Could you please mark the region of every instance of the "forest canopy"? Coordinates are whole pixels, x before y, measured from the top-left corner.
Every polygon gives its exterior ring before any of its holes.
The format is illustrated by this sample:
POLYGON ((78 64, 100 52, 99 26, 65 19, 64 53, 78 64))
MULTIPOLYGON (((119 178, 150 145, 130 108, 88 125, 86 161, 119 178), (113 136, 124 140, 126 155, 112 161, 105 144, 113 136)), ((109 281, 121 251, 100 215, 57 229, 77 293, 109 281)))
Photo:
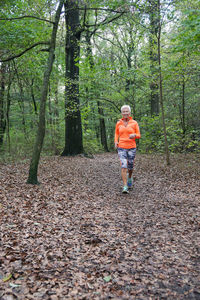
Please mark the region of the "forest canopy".
POLYGON ((139 123, 142 137, 137 147, 141 153, 166 152, 191 152, 200 150, 200 93, 199 84, 200 66, 199 62, 200 52, 200 1, 172 0, 125 0, 97 1, 77 0, 63 1, 49 0, 7 0, 0 3, 0 115, 0 149, 2 158, 15 157, 31 157, 39 124, 42 92, 49 57, 52 50, 52 70, 49 70, 48 88, 46 96, 44 116, 45 128, 45 136, 42 153, 46 155, 71 155, 84 152, 94 153, 104 151, 112 151, 114 146, 113 140, 115 124, 120 117, 120 107, 124 104, 130 105, 133 117, 139 123), (52 34, 59 3, 62 7, 59 17, 54 51, 52 47, 52 34))

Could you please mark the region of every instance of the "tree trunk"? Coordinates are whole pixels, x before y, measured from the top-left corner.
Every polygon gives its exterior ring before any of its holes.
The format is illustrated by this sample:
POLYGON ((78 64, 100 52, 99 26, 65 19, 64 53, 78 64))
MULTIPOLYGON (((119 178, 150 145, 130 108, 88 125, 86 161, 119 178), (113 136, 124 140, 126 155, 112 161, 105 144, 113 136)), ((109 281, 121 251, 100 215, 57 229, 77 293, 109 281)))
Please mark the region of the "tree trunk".
POLYGON ((33 151, 33 153, 30 165, 29 172, 29 176, 27 182, 27 183, 34 184, 38 184, 37 174, 39 161, 42 148, 45 134, 45 120, 46 102, 48 90, 49 80, 52 69, 54 58, 55 52, 56 38, 58 26, 59 21, 61 12, 64 2, 64 0, 60 0, 59 5, 56 11, 55 19, 52 32, 48 59, 44 74, 43 83, 40 102, 39 121, 37 134, 33 151))
POLYGON ((98 100, 97 102, 98 108, 98 112, 100 116, 99 120, 100 122, 100 131, 101 143, 103 147, 106 152, 109 152, 107 142, 106 128, 105 124, 103 109, 101 106, 100 102, 98 100))
POLYGON ((16 75, 19 88, 20 94, 19 99, 18 101, 21 112, 22 121, 22 125, 24 133, 24 136, 27 141, 27 134, 26 125, 25 114, 24 97, 23 86, 21 81, 19 77, 17 68, 15 64, 15 61, 13 61, 13 63, 16 75))
POLYGON ((77 7, 79 1, 73 0, 69 0, 65 5, 66 36, 65 54, 66 58, 66 71, 65 75, 66 79, 65 84, 65 146, 61 156, 75 155, 79 154, 83 152, 82 131, 81 116, 80 112, 79 91, 79 68, 77 65, 80 54, 80 34, 79 11, 77 7))
POLYGON ((181 104, 179 105, 180 117, 181 124, 182 130, 182 138, 181 140, 182 150, 184 150, 185 144, 185 135, 186 131, 185 116, 185 79, 183 74, 182 86, 181 95, 181 104))
POLYGON ((149 39, 150 47, 150 62, 151 80, 150 87, 151 93, 150 102, 151 116, 158 115, 159 115, 159 88, 157 82, 157 66, 159 62, 158 55, 157 51, 156 50, 157 44, 156 39, 158 32, 159 28, 159 10, 157 0, 150 0, 150 6, 151 4, 149 17, 150 19, 150 35, 149 39))
POLYGON ((165 118, 164 107, 163 98, 163 94, 162 77, 161 60, 161 53, 160 49, 161 49, 160 45, 161 31, 160 14, 160 0, 158 0, 159 19, 159 27, 157 40, 158 46, 157 44, 158 49, 158 53, 159 71, 159 80, 160 98, 160 102, 162 117, 163 130, 164 134, 165 144, 165 149, 166 159, 167 165, 170 165, 170 160, 168 144, 166 127, 165 118))
POLYGON ((185 139, 186 126, 185 123, 185 79, 183 74, 182 90, 182 125, 183 135, 183 139, 185 139))
POLYGON ((37 109, 37 107, 35 99, 34 91, 33 87, 34 83, 34 79, 31 79, 31 87, 30 85, 31 92, 31 96, 33 104, 35 114, 37 115, 38 114, 37 109))
POLYGON ((4 110, 5 102, 5 80, 6 66, 3 62, 1 65, 0 72, 0 149, 2 148, 4 136, 6 125, 5 114, 4 110))
MULTIPOLYGON (((128 73, 131 71, 132 67, 132 58, 131 60, 133 49, 134 51, 134 46, 129 44, 128 47, 127 59, 127 70, 129 71, 128 73)), ((126 88, 125 86, 126 91, 130 91, 130 88, 133 84, 132 80, 129 79, 131 78, 127 79, 126 80, 126 88)), ((127 100, 128 102, 129 100, 129 96, 127 100)), ((129 74, 127 75, 130 76, 129 74)))
POLYGON ((7 96, 6 113, 6 129, 8 144, 8 150, 10 154, 10 123, 9 116, 11 100, 10 97, 10 90, 12 82, 14 76, 12 72, 9 69, 9 80, 7 90, 7 96))
POLYGON ((58 100, 58 81, 57 83, 55 93, 55 106, 53 112, 53 141, 54 153, 55 155, 59 155, 60 154, 59 149, 60 134, 59 121, 59 117, 58 100))

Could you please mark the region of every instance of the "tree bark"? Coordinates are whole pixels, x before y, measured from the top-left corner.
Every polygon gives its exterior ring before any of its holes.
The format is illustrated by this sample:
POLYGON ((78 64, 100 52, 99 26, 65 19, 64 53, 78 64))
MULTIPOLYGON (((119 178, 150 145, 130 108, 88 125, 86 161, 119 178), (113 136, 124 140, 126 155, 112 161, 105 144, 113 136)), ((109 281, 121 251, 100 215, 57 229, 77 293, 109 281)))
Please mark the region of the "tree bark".
POLYGON ((149 15, 150 23, 150 35, 149 39, 150 49, 150 65, 151 77, 150 88, 151 92, 150 101, 151 116, 158 115, 159 115, 159 89, 157 81, 157 66, 159 62, 158 53, 156 50, 157 45, 156 38, 158 34, 159 26, 159 10, 157 0, 150 0, 150 11, 149 15))
POLYGON ((99 118, 100 126, 100 131, 101 143, 103 147, 106 152, 109 152, 107 142, 106 128, 105 123, 103 109, 101 106, 100 101, 97 101, 98 108, 98 112, 100 116, 99 118))
POLYGON ((160 102, 162 117, 163 130, 164 134, 165 144, 165 149, 166 159, 167 165, 170 165, 170 160, 169 149, 168 144, 166 127, 165 118, 164 106, 163 99, 163 92, 162 77, 161 60, 161 53, 160 49, 161 49, 160 43, 161 33, 160 13, 160 0, 158 0, 159 19, 158 35, 157 40, 158 53, 159 71, 159 80, 160 98, 160 102))
POLYGON ((183 78, 181 88, 182 86, 181 93, 181 104, 179 106, 180 117, 182 132, 182 138, 181 140, 182 150, 184 150, 185 144, 185 135, 186 131, 185 116, 185 82, 184 73, 182 76, 183 78))
POLYGON ((31 91, 31 96, 33 103, 34 111, 36 115, 38 114, 37 109, 37 107, 35 99, 34 91, 33 87, 34 83, 34 79, 31 79, 31 83, 30 87, 31 91))
POLYGON ((5 80, 6 66, 3 62, 0 69, 0 150, 3 144, 4 135, 6 127, 5 112, 4 113, 5 99, 5 80))
POLYGON ((43 144, 45 133, 45 119, 46 103, 48 90, 49 80, 52 69, 54 59, 56 42, 57 31, 60 18, 61 11, 64 3, 64 0, 60 0, 55 16, 55 21, 53 27, 50 44, 49 54, 47 63, 44 74, 43 83, 40 102, 39 121, 37 134, 34 147, 31 161, 29 171, 29 176, 27 182, 27 183, 34 184, 38 184, 37 174, 38 172, 38 166, 41 152, 43 144))
POLYGON ((80 54, 80 35, 81 37, 79 17, 78 2, 77 0, 70 0, 65 3, 66 38, 65 52, 66 62, 66 70, 65 75, 66 79, 65 84, 65 146, 61 156, 75 155, 83 153, 82 130, 79 96, 79 67, 77 66, 80 54))
POLYGON ((186 128, 185 119, 185 79, 183 74, 182 89, 182 125, 183 135, 183 139, 185 139, 186 128))
POLYGON ((6 108, 6 129, 8 144, 8 150, 10 154, 11 143, 10 142, 10 121, 9 116, 11 100, 10 96, 10 92, 12 81, 14 77, 14 75, 9 69, 9 78, 7 90, 7 97, 6 101, 7 99, 6 108))
POLYGON ((14 68, 17 79, 18 84, 19 88, 19 97, 18 101, 21 112, 22 124, 23 129, 24 133, 25 140, 27 140, 27 136, 26 123, 25 114, 24 97, 23 86, 19 76, 18 74, 18 70, 16 66, 15 61, 13 61, 14 68))

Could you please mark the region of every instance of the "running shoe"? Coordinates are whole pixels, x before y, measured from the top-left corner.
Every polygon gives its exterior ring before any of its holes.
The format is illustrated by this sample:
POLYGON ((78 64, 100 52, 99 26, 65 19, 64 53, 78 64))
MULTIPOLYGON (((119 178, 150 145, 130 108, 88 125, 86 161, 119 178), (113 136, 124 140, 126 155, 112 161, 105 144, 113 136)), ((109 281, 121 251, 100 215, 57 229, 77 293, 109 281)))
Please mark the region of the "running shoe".
POLYGON ((122 192, 123 193, 128 194, 129 193, 128 188, 128 186, 124 186, 122 192))
POLYGON ((133 182, 132 178, 128 178, 127 182, 128 188, 131 188, 133 184, 133 182))

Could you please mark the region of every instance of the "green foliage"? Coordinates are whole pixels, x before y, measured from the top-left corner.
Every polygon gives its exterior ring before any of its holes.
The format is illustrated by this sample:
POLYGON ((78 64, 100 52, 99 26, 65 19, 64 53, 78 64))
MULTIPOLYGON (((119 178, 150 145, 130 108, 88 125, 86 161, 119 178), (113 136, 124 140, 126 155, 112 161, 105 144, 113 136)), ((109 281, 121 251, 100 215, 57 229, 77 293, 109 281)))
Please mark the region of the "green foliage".
POLYGON ((143 117, 142 117, 139 124, 140 126, 141 134, 142 138, 139 142, 139 150, 143 153, 163 152, 164 150, 163 137, 161 123, 160 117, 151 117, 145 116, 143 117))
POLYGON ((175 36, 173 40, 178 40, 178 45, 177 43, 176 50, 179 51, 185 51, 185 50, 189 51, 198 52, 200 48, 200 9, 188 9, 184 11, 184 17, 178 29, 178 33, 175 36))
POLYGON ((85 131, 83 137, 83 142, 84 152, 86 152, 88 154, 93 154, 103 152, 103 148, 102 146, 96 138, 94 131, 93 131, 89 129, 85 131))
MULTIPOLYGON (((91 38, 91 51, 89 56, 85 30, 81 36, 81 54, 76 66, 79 66, 79 89, 80 107, 82 119, 83 139, 85 152, 96 153, 104 151, 100 141, 100 118, 105 119, 108 147, 113 151, 113 144, 115 124, 120 117, 120 107, 124 104, 129 104, 132 109, 132 116, 139 122, 142 137, 138 144, 139 150, 144 153, 164 152, 164 139, 162 125, 160 116, 150 117, 151 82, 158 83, 158 67, 156 61, 151 72, 152 62, 149 56, 149 39, 150 35, 148 18, 149 4, 145 1, 139 4, 134 2, 93 0, 83 2, 90 8, 104 8, 96 11, 90 10, 86 11, 86 17, 84 10, 80 10, 81 20, 89 24, 84 28, 94 33, 91 38), (97 28, 93 26, 103 20, 109 20, 124 8, 127 12, 114 21, 97 28), (98 110, 97 101, 103 109, 103 117, 98 110), (115 12, 104 10, 107 8, 115 10, 115 12)), ((166 117, 167 134, 170 152, 200 151, 199 140, 200 133, 199 112, 199 71, 200 21, 199 2, 195 0, 189 2, 184 0, 174 3, 165 10, 164 3, 162 9, 162 23, 161 46, 164 106, 166 117)), ((31 157, 37 125, 44 68, 48 53, 40 50, 48 47, 40 46, 33 49, 14 61, 6 64, 4 106, 4 114, 6 114, 9 76, 13 75, 10 90, 9 132, 10 140, 10 155, 22 157, 31 157), (35 113, 33 100, 37 108, 35 113)), ((64 19, 61 19, 58 35, 55 59, 49 87, 46 118, 47 130, 42 155, 53 155, 61 153, 64 143, 65 133, 65 93, 64 89, 65 81, 65 28, 64 19)), ((52 24, 35 19, 24 18, 19 20, 7 21, 0 21, 1 38, 0 43, 0 56, 4 58, 19 53, 35 43, 49 40, 52 24)), ((58 1, 35 0, 37 1, 5 0, 0 5, 1 10, 0 17, 7 18, 19 17, 25 15, 33 15, 40 18, 51 19, 58 1)), ((6 132, 1 155, 7 157, 9 148, 8 136, 6 132)))
MULTIPOLYGON (((177 119, 166 119, 167 128, 169 148, 170 152, 196 152, 200 151, 200 141, 198 135, 200 131, 196 130, 188 129, 186 133, 184 134, 177 119)), ((155 117, 151 118, 151 117, 146 116, 141 118, 140 125, 142 138, 139 143, 139 147, 140 152, 145 153, 164 152, 164 138, 161 123, 160 117, 155 117)))
MULTIPOLYGON (((0 14, 0 18, 4 19, 8 18, 10 20, 0 20, 0 33, 1 31, 0 48, 4 51, 1 51, 0 55, 3 60, 11 56, 17 55, 31 46, 36 43, 42 41, 49 41, 50 35, 51 25, 41 20, 36 19, 32 18, 24 18, 24 16, 31 15, 41 18, 45 18, 45 13, 41 11, 39 16, 37 11, 36 13, 28 1, 17 1, 17 0, 12 3, 7 2, 2 9, 0 14), (17 17, 19 19, 13 19, 17 17)), ((41 6, 43 1, 37 0, 34 6, 41 6)))

